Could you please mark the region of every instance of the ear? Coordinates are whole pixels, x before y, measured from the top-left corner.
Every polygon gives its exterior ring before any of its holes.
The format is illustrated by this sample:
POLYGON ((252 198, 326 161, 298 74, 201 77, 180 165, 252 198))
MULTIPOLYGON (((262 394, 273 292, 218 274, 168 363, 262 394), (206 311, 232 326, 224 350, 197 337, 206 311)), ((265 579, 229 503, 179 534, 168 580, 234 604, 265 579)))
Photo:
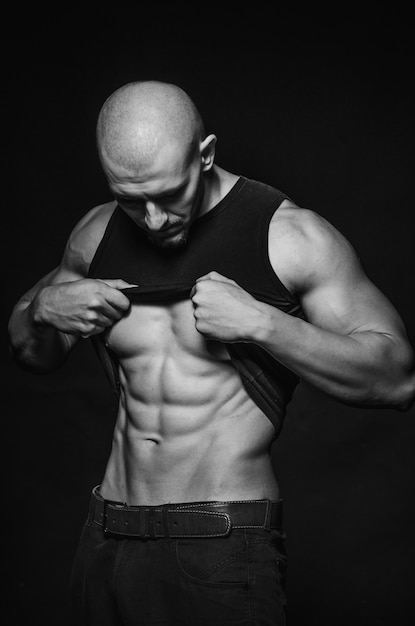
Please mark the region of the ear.
POLYGON ((217 139, 216 135, 210 134, 201 142, 200 147, 200 152, 202 164, 202 171, 205 172, 209 171, 212 167, 214 163, 215 153, 215 147, 217 139))

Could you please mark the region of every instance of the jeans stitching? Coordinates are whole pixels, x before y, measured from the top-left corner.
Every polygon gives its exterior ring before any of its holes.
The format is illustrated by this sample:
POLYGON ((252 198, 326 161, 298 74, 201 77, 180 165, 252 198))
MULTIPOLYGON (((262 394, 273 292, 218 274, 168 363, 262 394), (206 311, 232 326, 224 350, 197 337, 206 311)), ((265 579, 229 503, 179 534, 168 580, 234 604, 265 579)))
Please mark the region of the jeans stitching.
POLYGON ((207 580, 211 574, 216 573, 216 572, 233 563, 237 560, 243 555, 245 554, 245 547, 243 549, 223 559, 217 563, 204 570, 201 575, 205 576, 207 580))

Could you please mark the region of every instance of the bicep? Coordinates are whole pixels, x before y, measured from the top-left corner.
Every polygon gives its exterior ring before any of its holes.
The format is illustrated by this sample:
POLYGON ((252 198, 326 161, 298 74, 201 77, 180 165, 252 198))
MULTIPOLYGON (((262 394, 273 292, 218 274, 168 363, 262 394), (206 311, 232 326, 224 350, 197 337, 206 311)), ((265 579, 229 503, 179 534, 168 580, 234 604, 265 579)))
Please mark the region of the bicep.
POLYGON ((330 331, 345 335, 361 331, 377 332, 399 337, 405 334, 400 316, 389 300, 374 284, 365 273, 353 247, 344 235, 326 220, 315 212, 297 207, 277 212, 270 233, 270 259, 274 269, 288 289, 298 296, 307 320, 316 326, 330 331))
POLYGON ((309 270, 309 279, 300 297, 303 309, 309 321, 319 327, 346 335, 358 332, 378 332, 395 338, 404 334, 402 321, 397 311, 385 294, 372 282, 365 272, 357 255, 353 248, 344 236, 331 226, 326 231, 316 234, 315 248, 320 252, 310 254, 312 261, 309 270))
POLYGON ((309 322, 324 329, 346 335, 358 332, 377 332, 397 338, 404 334, 403 325, 401 318, 395 308, 389 300, 373 283, 364 272, 357 259, 351 258, 348 254, 347 263, 341 270, 327 272, 328 276, 321 275, 321 280, 304 292, 300 299, 305 314, 309 322))

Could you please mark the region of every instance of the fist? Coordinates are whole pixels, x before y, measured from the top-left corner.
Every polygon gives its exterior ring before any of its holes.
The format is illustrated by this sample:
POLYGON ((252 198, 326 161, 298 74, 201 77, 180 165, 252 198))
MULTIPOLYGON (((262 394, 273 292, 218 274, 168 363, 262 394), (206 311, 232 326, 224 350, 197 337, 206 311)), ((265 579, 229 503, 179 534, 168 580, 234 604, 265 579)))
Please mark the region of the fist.
POLYGON ((261 304, 257 301, 234 281, 214 271, 197 279, 190 295, 193 304, 195 323, 196 328, 205 338, 229 343, 236 342, 248 342, 254 340, 254 332, 261 310, 261 304))
POLYGON ((36 315, 39 321, 52 326, 65 333, 87 337, 100 333, 120 319, 130 307, 129 299, 119 290, 132 286, 122 279, 82 279, 63 283, 53 284, 43 288, 38 295, 35 305, 37 311, 36 315))

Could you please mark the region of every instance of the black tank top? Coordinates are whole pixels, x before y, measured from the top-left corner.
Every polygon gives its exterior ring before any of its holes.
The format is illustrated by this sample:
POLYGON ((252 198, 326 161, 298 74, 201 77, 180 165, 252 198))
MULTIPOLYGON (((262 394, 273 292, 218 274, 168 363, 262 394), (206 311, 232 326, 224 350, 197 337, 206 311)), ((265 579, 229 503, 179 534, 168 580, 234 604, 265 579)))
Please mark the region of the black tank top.
MULTIPOLYGON (((144 230, 137 226, 118 205, 114 211, 88 271, 91 278, 120 278, 139 286, 122 290, 132 303, 172 301, 188 298, 196 279, 214 270, 235 281, 258 300, 276 307, 290 315, 304 317, 299 302, 283 285, 272 268, 268 254, 268 233, 270 221, 276 210, 287 196, 271 186, 241 176, 228 194, 207 213, 195 219, 190 228, 188 242, 182 247, 174 251, 160 249, 149 241, 144 230)), ((226 347, 248 393, 274 425, 276 437, 281 429, 286 407, 299 380, 297 376, 280 364, 259 346, 247 343, 229 343, 226 347)), ((117 357, 104 344, 103 335, 95 335, 92 340, 115 391, 119 392, 117 357)))

